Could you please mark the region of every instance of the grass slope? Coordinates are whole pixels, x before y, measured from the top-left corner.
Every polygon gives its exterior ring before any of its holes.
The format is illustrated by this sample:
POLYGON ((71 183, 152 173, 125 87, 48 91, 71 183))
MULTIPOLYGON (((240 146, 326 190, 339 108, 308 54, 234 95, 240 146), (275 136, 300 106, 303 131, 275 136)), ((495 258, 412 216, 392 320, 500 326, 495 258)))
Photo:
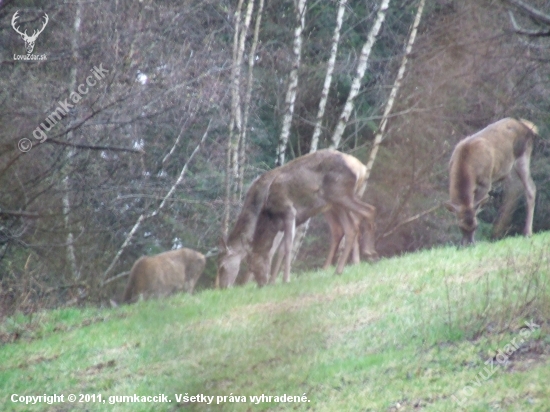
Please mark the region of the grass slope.
POLYGON ((253 285, 224 291, 210 290, 191 296, 185 295, 113 309, 64 309, 8 319, 0 327, 2 335, 18 339, 0 347, 0 410, 133 410, 237 411, 268 410, 365 411, 494 411, 550 411, 549 323, 550 305, 550 232, 529 238, 510 238, 494 243, 481 243, 469 249, 441 248, 347 268, 341 277, 329 271, 306 273, 289 283, 258 289, 253 285), (64 394, 65 403, 27 405, 10 401, 12 395, 64 394), (109 403, 109 396, 165 394, 170 403, 109 403), (68 403, 67 396, 74 394, 101 394, 104 402, 68 403), (215 396, 212 404, 177 401, 175 394, 215 396), (274 396, 304 396, 304 402, 275 402, 274 396), (271 395, 262 402, 251 402, 250 396, 271 395), (524 322, 532 320, 541 327, 526 328, 524 322), (508 362, 501 366, 503 352, 508 352, 508 362), (227 397, 218 405, 216 396, 227 397))

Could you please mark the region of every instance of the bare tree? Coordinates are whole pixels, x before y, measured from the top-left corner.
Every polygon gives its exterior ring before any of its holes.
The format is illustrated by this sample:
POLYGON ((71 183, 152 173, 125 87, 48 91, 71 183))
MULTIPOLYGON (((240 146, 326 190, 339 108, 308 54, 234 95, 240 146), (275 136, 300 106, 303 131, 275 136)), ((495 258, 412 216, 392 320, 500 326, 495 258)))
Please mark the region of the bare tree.
POLYGON ((259 0, 259 5, 256 15, 254 31, 252 43, 248 55, 248 73, 245 96, 243 107, 244 114, 243 117, 243 123, 239 138, 238 146, 239 150, 238 161, 239 168, 238 175, 238 199, 242 198, 244 179, 244 171, 246 160, 246 136, 249 118, 251 97, 253 85, 253 72, 256 56, 256 49, 258 44, 259 32, 263 8, 264 4, 264 0, 259 0))
POLYGON ((110 264, 104 272, 102 276, 102 285, 109 283, 109 279, 106 278, 115 266, 123 252, 130 243, 139 228, 144 220, 158 215, 158 214, 165 206, 168 200, 174 193, 177 187, 181 184, 191 162, 205 140, 208 134, 210 126, 210 121, 207 128, 198 144, 181 170, 179 176, 163 199, 157 208, 152 212, 148 214, 141 214, 128 234, 125 240, 115 255, 110 264))
MULTIPOLYGON (((239 0, 235 14, 231 78, 231 115, 229 127, 229 136, 227 141, 226 158, 225 185, 225 198, 224 217, 222 227, 222 233, 226 235, 229 223, 231 202, 234 193, 233 188, 237 177, 238 165, 236 164, 238 147, 238 143, 235 136, 235 127, 237 130, 237 137, 240 132, 242 125, 242 121, 240 109, 240 78, 241 66, 244 50, 244 42, 248 27, 245 20, 246 31, 241 28, 241 16, 243 0, 239 0)), ((252 14, 253 0, 249 0, 250 11, 250 15, 252 14)))
POLYGON ((293 52, 293 60, 292 69, 289 75, 289 81, 285 99, 284 114, 282 122, 282 126, 277 153, 277 165, 283 165, 285 162, 285 155, 291 128, 298 83, 298 71, 300 67, 302 43, 303 43, 302 35, 305 24, 306 4, 308 0, 297 0, 295 3, 297 24, 294 31, 293 52))
POLYGON ((409 55, 411 54, 412 48, 415 41, 417 32, 421 19, 422 14, 425 4, 425 0, 420 0, 415 19, 412 25, 406 48, 401 62, 400 67, 385 107, 383 115, 377 132, 373 144, 369 159, 366 165, 367 167, 366 179, 368 179, 377 155, 380 144, 382 142, 389 115, 392 109, 398 92, 400 88, 404 76, 409 55))
MULTIPOLYGON (((336 60, 341 31, 347 0, 340 0, 336 20, 336 25, 333 33, 331 51, 329 59, 327 63, 327 70, 324 81, 313 134, 310 145, 310 153, 317 151, 319 139, 321 132, 323 119, 327 102, 336 60)), ((309 219, 304 224, 298 227, 296 231, 295 241, 292 250, 292 260, 296 259, 309 227, 309 219)))
POLYGON ((515 32, 522 35, 537 37, 546 37, 550 36, 550 15, 543 12, 527 3, 520 0, 506 0, 504 1, 514 6, 523 14, 529 17, 538 27, 535 29, 526 29, 520 26, 517 22, 513 12, 509 10, 509 16, 515 32), (541 30, 540 25, 547 26, 541 30))
POLYGON ((327 70, 324 82, 320 101, 313 134, 312 137, 310 147, 310 153, 316 151, 318 146, 319 137, 321 134, 322 124, 329 92, 332 81, 332 77, 334 70, 343 19, 346 6, 347 0, 340 0, 338 9, 335 28, 333 33, 331 51, 330 57, 327 63, 327 70))
MULTIPOLYGON (((74 246, 74 236, 70 224, 71 211, 70 190, 70 178, 68 174, 63 179, 63 183, 65 192, 62 197, 65 226, 68 231, 67 238, 67 257, 72 273, 74 279, 78 280, 80 276, 77 264, 74 246)), ((75 93, 77 85, 77 64, 79 57, 79 41, 81 20, 82 4, 79 0, 76 3, 76 10, 73 28, 72 55, 72 59, 73 63, 71 69, 69 88, 69 94, 75 93)), ((69 164, 74 155, 74 149, 70 148, 66 156, 67 161, 69 164)), ((73 136, 72 130, 67 133, 67 139, 71 140, 73 136)))
POLYGON ((373 46, 386 15, 389 6, 390 0, 382 0, 378 11, 376 19, 363 46, 360 54, 359 61, 349 94, 332 137, 331 148, 338 148, 343 134, 354 106, 354 100, 359 92, 360 86, 368 64, 368 60, 373 46))

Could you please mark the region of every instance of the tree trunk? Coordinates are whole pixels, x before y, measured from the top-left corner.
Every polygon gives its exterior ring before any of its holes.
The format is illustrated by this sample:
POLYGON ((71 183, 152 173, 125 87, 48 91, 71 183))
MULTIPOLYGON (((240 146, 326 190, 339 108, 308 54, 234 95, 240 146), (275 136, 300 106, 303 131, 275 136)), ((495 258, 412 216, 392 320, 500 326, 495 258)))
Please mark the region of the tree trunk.
POLYGON ((264 4, 264 0, 259 0, 259 4, 256 16, 253 38, 248 58, 248 74, 244 104, 244 112, 242 129, 239 139, 239 149, 238 162, 239 166, 238 177, 238 196, 239 200, 242 199, 244 180, 244 169, 246 161, 246 135, 248 124, 251 97, 253 82, 253 72, 255 61, 255 55, 258 42, 259 32, 263 8, 264 4))
POLYGON ((289 76, 289 82, 285 100, 285 110, 277 153, 277 166, 285 164, 285 158, 286 148, 288 143, 292 121, 298 83, 298 71, 300 66, 302 42, 303 42, 302 35, 305 24, 306 0, 297 0, 296 6, 297 20, 297 24, 294 33, 293 51, 294 59, 293 66, 289 76))
POLYGON ((358 93, 360 88, 362 79, 366 70, 370 54, 375 41, 385 17, 389 4, 390 0, 382 0, 375 22, 361 51, 356 73, 351 86, 350 92, 347 98, 344 108, 340 117, 336 128, 333 134, 332 139, 331 148, 338 148, 344 131, 354 106, 354 100, 358 93))
POLYGON ((224 215, 222 225, 222 236, 227 236, 229 224, 231 203, 231 197, 233 184, 232 173, 233 167, 232 163, 234 158, 233 152, 235 148, 234 143, 234 130, 237 116, 238 106, 238 99, 239 83, 237 73, 238 68, 237 63, 241 15, 243 0, 239 0, 235 14, 235 23, 233 45, 233 64, 231 72, 231 109, 229 131, 229 136, 227 141, 226 158, 225 183, 224 215))
MULTIPOLYGON (((337 53, 345 9, 347 0, 341 0, 337 12, 336 24, 333 35, 332 40, 331 54, 327 63, 327 70, 324 82, 313 134, 312 136, 309 154, 317 151, 319 140, 319 136, 321 135, 322 123, 332 79, 337 53)), ((298 254, 309 227, 309 219, 303 224, 296 228, 296 233, 292 253, 292 261, 295 260, 298 254)))
POLYGON ((224 217, 222 227, 222 232, 223 236, 227 235, 229 227, 231 204, 235 201, 237 196, 236 184, 238 181, 239 163, 238 154, 239 138, 242 128, 242 116, 240 100, 241 67, 243 58, 246 38, 253 10, 254 0, 248 0, 244 22, 241 28, 241 12, 243 0, 239 0, 235 16, 235 28, 233 50, 233 65, 231 73, 231 118, 229 128, 229 134, 226 159, 225 206, 224 217))
POLYGON ((425 3, 425 0, 420 0, 420 1, 407 44, 396 79, 392 87, 380 124, 379 128, 374 140, 373 147, 370 154, 369 159, 366 165, 367 166, 366 181, 368 181, 380 144, 383 139, 388 117, 392 109, 404 75, 408 58, 411 52, 416 36, 418 27, 420 23, 421 17, 425 3))
MULTIPOLYGON (((68 174, 63 179, 63 185, 64 191, 62 200, 64 220, 65 226, 68 231, 66 242, 67 246, 67 259, 71 269, 72 277, 77 281, 80 277, 74 247, 74 237, 70 223, 71 207, 70 194, 71 186, 68 174)), ((76 91, 77 83, 77 66, 79 59, 78 46, 81 21, 81 2, 76 2, 76 10, 73 28, 74 32, 72 44, 72 65, 70 77, 69 90, 69 95, 76 91)), ((74 155, 75 149, 69 148, 66 158, 69 166, 74 155)), ((67 140, 72 140, 73 134, 71 129, 67 134, 67 140)), ((71 128, 69 123, 69 130, 71 128)))
POLYGON ((324 82, 313 134, 310 147, 310 154, 316 151, 318 146, 319 136, 321 135, 322 121, 324 114, 329 92, 336 59, 344 13, 347 0, 341 0, 339 6, 337 13, 336 25, 334 31, 332 39, 332 44, 330 57, 327 63, 327 71, 324 82))

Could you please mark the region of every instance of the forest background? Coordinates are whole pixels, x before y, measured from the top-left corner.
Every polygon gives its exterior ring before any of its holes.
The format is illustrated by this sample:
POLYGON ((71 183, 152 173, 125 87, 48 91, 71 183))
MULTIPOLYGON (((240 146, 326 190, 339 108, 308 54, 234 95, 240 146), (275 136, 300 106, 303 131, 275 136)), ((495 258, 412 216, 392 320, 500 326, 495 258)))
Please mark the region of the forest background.
MULTIPOLYGON (((208 253, 232 226, 250 182, 260 174, 295 157, 320 148, 335 147, 373 165, 364 199, 377 208, 377 251, 384 257, 459 241, 455 218, 439 204, 448 198, 448 160, 456 142, 504 116, 523 117, 537 124, 542 138, 535 146, 531 169, 538 190, 533 231, 550 229, 550 148, 544 141, 550 134, 550 6, 545 0, 363 0, 340 2, 323 0, 85 1, 64 2, 4 0, 0 2, 0 316, 62 305, 103 304, 120 294, 126 274, 137 257, 184 246, 208 253), (35 42, 34 54, 47 56, 45 60, 26 62, 13 57, 27 52, 11 21, 19 9, 16 27, 30 34, 49 20, 35 42), (57 117, 41 143, 33 133, 66 101, 71 105, 65 114, 57 117), (87 77, 103 74, 84 94, 87 77), (364 74, 357 70, 362 60, 366 65, 364 74)), ((525 216, 524 199, 494 228, 500 206, 514 205, 519 182, 511 182, 508 198, 502 185, 493 189, 491 201, 482 212, 478 239, 520 233, 525 216)), ((325 256, 329 232, 323 218, 314 218, 294 264, 294 273, 320 266, 325 256)), ((212 257, 197 288, 213 287, 216 267, 212 257)))

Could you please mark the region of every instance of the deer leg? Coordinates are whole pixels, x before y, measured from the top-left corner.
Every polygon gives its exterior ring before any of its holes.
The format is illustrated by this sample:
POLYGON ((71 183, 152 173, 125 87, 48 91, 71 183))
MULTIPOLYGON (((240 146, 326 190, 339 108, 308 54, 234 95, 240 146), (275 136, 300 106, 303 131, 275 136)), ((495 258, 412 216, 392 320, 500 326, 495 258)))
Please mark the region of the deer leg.
POLYGON ((337 274, 341 274, 346 263, 348 259, 350 253, 356 241, 357 233, 357 229, 358 223, 356 217, 352 214, 346 211, 342 211, 339 215, 340 219, 339 219, 342 224, 345 236, 345 243, 344 250, 340 256, 338 260, 336 271, 337 274))
POLYGON ((359 240, 358 242, 359 237, 357 236, 356 236, 352 250, 351 255, 352 253, 352 264, 356 264, 360 263, 360 253, 359 240))
POLYGON ((527 213, 524 231, 525 236, 532 236, 532 229, 534 214, 536 191, 536 187, 530 175, 530 155, 533 147, 529 147, 522 156, 517 159, 515 165, 515 169, 519 176, 524 186, 527 206, 527 213))
POLYGON ((292 252, 292 247, 295 234, 295 227, 296 211, 294 207, 290 206, 285 214, 284 219, 284 237, 283 242, 285 257, 285 270, 283 280, 283 282, 288 283, 290 279, 290 275, 292 252))
POLYGON ((270 284, 274 284, 280 270, 283 258, 285 256, 284 251, 284 247, 282 243, 284 232, 278 232, 278 233, 274 241, 273 248, 273 253, 277 250, 277 255, 275 263, 271 269, 270 281, 269 282, 270 284))
POLYGON ((375 261, 379 259, 378 253, 377 253, 375 248, 376 232, 375 233, 376 227, 369 222, 365 219, 360 222, 360 226, 358 238, 360 237, 361 245, 361 251, 366 258, 370 261, 375 261))
MULTIPOLYGON (((502 204, 498 212, 498 216, 493 226, 491 237, 494 239, 498 239, 503 237, 510 229, 514 210, 516 209, 516 206, 522 193, 522 186, 519 181, 515 181, 512 177, 512 173, 510 173, 504 182, 504 196, 502 204)), ((517 172, 513 173, 517 175, 517 172)))
MULTIPOLYGON (((347 210, 352 211, 351 215, 355 220, 356 225, 362 220, 362 225, 368 229, 362 234, 367 237, 362 241, 363 251, 370 259, 375 259, 379 256, 374 248, 375 239, 374 237, 376 208, 373 206, 353 197, 342 197, 339 201, 342 206, 347 210)), ((358 228, 356 228, 356 232, 358 232, 358 228)))
POLYGON ((339 245, 344 234, 343 230, 342 225, 339 220, 338 214, 333 210, 331 210, 325 213, 325 217, 330 229, 331 235, 331 242, 328 255, 322 269, 327 269, 333 262, 336 251, 339 245))

